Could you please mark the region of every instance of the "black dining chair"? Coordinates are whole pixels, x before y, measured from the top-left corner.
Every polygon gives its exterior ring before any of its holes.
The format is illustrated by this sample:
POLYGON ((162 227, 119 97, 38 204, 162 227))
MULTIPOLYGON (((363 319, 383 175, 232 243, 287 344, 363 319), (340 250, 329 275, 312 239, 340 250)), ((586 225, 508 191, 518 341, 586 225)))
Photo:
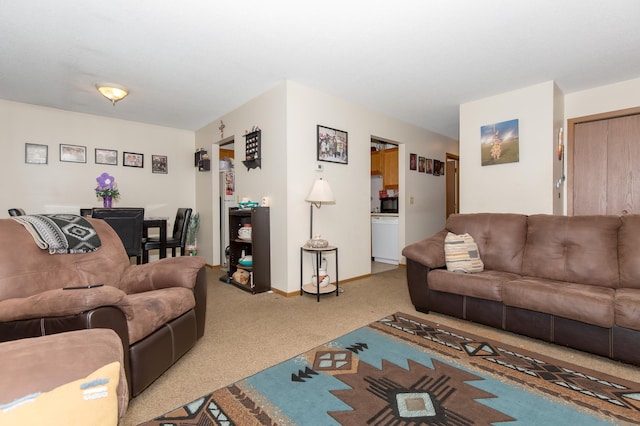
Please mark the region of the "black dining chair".
POLYGON ((21 216, 26 214, 24 210, 20 208, 11 208, 9 209, 8 210, 9 216, 15 217, 17 216, 21 216))
MULTIPOLYGON (((171 248, 173 257, 176 257, 176 249, 180 247, 180 255, 183 256, 185 252, 187 234, 192 212, 192 208, 178 208, 171 237, 167 238, 165 248, 171 248)), ((143 243, 143 263, 148 263, 148 252, 151 250, 158 250, 162 248, 161 241, 157 238, 147 238, 143 243)))
POLYGON ((92 218, 104 219, 116 232, 120 238, 124 246, 129 257, 136 257, 136 264, 141 264, 143 227, 144 215, 144 208, 93 208, 91 214, 92 218))

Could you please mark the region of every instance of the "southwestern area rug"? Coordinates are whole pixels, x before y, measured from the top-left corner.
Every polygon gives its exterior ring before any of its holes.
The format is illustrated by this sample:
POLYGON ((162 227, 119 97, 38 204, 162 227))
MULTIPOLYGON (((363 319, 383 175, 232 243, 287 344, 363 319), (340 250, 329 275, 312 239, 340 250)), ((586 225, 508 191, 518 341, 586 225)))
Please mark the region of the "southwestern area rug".
POLYGON ((396 313, 303 354, 214 392, 149 422, 144 426, 273 425, 493 425, 504 424, 531 425, 567 425, 640 424, 640 384, 594 371, 401 313, 396 313))

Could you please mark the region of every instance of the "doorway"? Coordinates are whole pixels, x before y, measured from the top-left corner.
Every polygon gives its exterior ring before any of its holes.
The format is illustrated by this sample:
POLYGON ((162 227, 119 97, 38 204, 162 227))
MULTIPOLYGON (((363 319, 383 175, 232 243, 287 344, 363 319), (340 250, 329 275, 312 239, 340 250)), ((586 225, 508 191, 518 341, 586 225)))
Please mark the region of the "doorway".
POLYGON ((446 219, 452 214, 459 214, 459 156, 451 153, 446 153, 445 175, 446 181, 446 219))
POLYGON ((371 141, 370 169, 371 181, 370 207, 371 217, 370 223, 371 239, 371 273, 374 274, 398 268, 400 256, 399 239, 399 215, 400 195, 399 176, 400 160, 398 143, 373 137, 371 141))
POLYGON ((228 267, 227 247, 229 246, 229 240, 230 236, 229 229, 229 209, 237 206, 235 194, 234 146, 234 139, 231 137, 221 142, 218 146, 219 152, 219 187, 218 192, 219 196, 220 238, 219 244, 220 250, 220 264, 222 269, 226 271, 228 267))

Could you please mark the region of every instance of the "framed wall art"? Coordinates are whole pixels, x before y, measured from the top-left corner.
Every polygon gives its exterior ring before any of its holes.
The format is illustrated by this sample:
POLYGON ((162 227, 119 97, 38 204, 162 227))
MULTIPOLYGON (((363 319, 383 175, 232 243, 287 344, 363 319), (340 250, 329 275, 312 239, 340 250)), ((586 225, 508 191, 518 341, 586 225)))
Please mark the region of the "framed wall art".
POLYGON ((348 136, 347 132, 327 127, 321 125, 317 125, 317 160, 319 161, 332 162, 342 164, 348 164, 348 136))
POLYGON ((25 163, 30 164, 48 164, 48 145, 25 143, 25 163))
POLYGON ((123 152, 123 165, 128 167, 132 167, 143 168, 144 162, 144 155, 139 153, 123 152))
POLYGON ((168 172, 168 163, 167 156, 159 155, 152 155, 152 173, 167 174, 168 172))
POLYGON ((510 163, 515 162, 519 162, 519 122, 517 118, 512 120, 481 126, 481 165, 485 166, 510 163))
POLYGON ((60 162, 67 162, 86 163, 86 148, 87 147, 83 146, 64 144, 60 144, 60 162))
POLYGON ((420 173, 424 173, 426 169, 425 168, 426 162, 426 158, 421 156, 420 156, 418 160, 418 172, 420 173))
POLYGON ((409 169, 412 170, 417 170, 417 154, 413 153, 410 153, 410 165, 409 169))
POLYGON ((118 150, 112 150, 95 148, 95 164, 116 165, 118 164, 118 150))

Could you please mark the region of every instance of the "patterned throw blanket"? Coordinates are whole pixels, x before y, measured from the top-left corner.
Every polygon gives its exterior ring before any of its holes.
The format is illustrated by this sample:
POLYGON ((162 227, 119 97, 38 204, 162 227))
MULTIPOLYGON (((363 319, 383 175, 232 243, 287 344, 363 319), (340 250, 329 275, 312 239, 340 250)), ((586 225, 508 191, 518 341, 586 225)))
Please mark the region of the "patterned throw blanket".
POLYGON ((43 215, 24 215, 11 218, 23 225, 32 236, 36 244, 42 249, 47 249, 50 254, 75 253, 85 253, 94 251, 100 248, 101 244, 100 238, 94 228, 84 217, 71 214, 47 214, 43 215))

